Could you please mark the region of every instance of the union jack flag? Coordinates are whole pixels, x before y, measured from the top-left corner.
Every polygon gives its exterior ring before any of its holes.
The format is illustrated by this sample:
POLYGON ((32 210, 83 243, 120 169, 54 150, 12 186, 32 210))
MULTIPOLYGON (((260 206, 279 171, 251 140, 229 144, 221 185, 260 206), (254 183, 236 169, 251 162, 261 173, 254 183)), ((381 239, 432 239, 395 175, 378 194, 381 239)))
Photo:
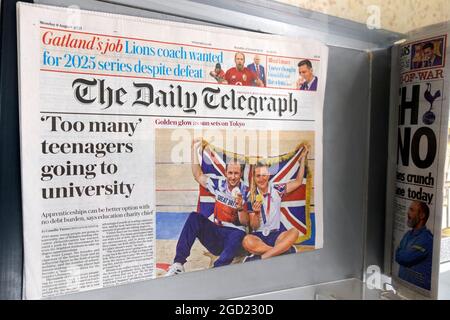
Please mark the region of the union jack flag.
MULTIPOLYGON (((281 221, 282 229, 287 230, 295 227, 300 233, 297 243, 298 244, 308 240, 308 244, 312 244, 311 234, 312 228, 311 213, 307 201, 308 179, 308 171, 306 167, 303 183, 299 188, 292 192, 283 196, 281 207, 281 221)), ((243 159, 244 167, 243 176, 241 182, 250 187, 252 176, 252 164, 249 164, 245 157, 241 155, 233 155, 206 144, 199 155, 201 158, 201 167, 204 174, 214 177, 225 177, 225 168, 227 163, 234 158, 243 159)), ((298 171, 300 168, 299 159, 304 148, 301 144, 295 151, 288 154, 257 160, 268 164, 270 175, 270 181, 274 183, 285 183, 296 178, 298 171)), ((197 208, 197 212, 208 218, 213 214, 214 210, 215 197, 207 189, 200 186, 197 208)))

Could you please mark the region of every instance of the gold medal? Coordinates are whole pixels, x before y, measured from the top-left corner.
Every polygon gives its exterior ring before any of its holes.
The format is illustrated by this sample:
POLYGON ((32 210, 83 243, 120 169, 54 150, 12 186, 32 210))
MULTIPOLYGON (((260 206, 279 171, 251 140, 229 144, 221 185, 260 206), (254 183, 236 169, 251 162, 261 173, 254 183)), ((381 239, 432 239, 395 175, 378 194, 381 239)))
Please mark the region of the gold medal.
POLYGON ((263 196, 260 194, 257 195, 255 201, 256 199, 256 202, 262 203, 263 201, 263 196))
POLYGON ((235 187, 232 191, 232 197, 234 198, 238 197, 241 193, 239 188, 237 187, 235 187))

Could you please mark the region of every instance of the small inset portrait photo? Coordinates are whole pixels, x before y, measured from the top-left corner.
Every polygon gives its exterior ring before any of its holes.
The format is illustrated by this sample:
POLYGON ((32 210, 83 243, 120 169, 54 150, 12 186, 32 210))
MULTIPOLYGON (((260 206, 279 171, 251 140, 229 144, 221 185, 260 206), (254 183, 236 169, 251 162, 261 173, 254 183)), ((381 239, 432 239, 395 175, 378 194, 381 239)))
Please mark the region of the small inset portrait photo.
POLYGON ((411 70, 416 69, 435 67, 440 67, 444 66, 445 58, 445 37, 440 37, 438 38, 432 39, 417 43, 411 44, 411 70))
POLYGON ((300 90, 311 91, 316 91, 318 86, 318 78, 314 73, 313 65, 312 64, 310 60, 306 59, 301 61, 298 64, 298 79, 296 82, 296 88, 300 90))

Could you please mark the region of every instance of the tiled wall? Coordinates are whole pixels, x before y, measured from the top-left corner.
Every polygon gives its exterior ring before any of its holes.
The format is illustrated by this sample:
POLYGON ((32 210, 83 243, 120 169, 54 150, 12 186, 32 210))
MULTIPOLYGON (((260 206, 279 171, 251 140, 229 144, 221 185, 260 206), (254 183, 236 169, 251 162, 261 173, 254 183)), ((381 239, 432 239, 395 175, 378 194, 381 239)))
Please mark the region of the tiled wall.
POLYGON ((371 24, 378 19, 372 15, 379 13, 380 28, 397 32, 404 33, 417 28, 449 20, 450 18, 450 0, 276 0, 280 2, 323 13, 363 23, 367 23, 368 19, 371 24))

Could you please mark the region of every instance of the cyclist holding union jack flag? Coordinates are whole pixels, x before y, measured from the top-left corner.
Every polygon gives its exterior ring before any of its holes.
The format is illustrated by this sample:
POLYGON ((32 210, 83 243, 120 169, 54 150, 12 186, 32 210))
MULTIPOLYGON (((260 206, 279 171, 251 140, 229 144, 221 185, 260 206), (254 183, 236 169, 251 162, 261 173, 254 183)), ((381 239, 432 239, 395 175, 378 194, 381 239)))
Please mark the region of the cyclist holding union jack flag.
POLYGON ((220 257, 214 262, 214 267, 229 265, 242 247, 242 240, 246 234, 246 225, 248 225, 248 216, 246 208, 248 197, 248 187, 241 182, 243 167, 236 159, 231 159, 226 164, 224 170, 225 176, 214 176, 204 174, 200 165, 198 158, 198 151, 202 143, 202 139, 193 139, 191 148, 192 162, 191 168, 194 179, 204 188, 208 190, 214 197, 215 201, 213 210, 211 220, 206 216, 198 212, 191 212, 184 225, 176 246, 176 255, 173 263, 166 274, 166 276, 175 275, 184 272, 184 264, 189 256, 192 246, 197 238, 212 254, 220 257))
POLYGON ((283 183, 270 182, 270 174, 268 165, 260 163, 254 166, 248 206, 249 224, 253 232, 247 235, 243 240, 243 247, 252 254, 246 258, 245 262, 253 260, 270 258, 288 252, 295 252, 293 245, 297 240, 299 236, 299 231, 293 227, 288 230, 282 230, 280 221, 281 215, 281 205, 283 196, 294 191, 300 187, 303 183, 304 178, 306 157, 309 150, 305 147, 301 153, 299 159, 300 165, 296 179, 283 183))

